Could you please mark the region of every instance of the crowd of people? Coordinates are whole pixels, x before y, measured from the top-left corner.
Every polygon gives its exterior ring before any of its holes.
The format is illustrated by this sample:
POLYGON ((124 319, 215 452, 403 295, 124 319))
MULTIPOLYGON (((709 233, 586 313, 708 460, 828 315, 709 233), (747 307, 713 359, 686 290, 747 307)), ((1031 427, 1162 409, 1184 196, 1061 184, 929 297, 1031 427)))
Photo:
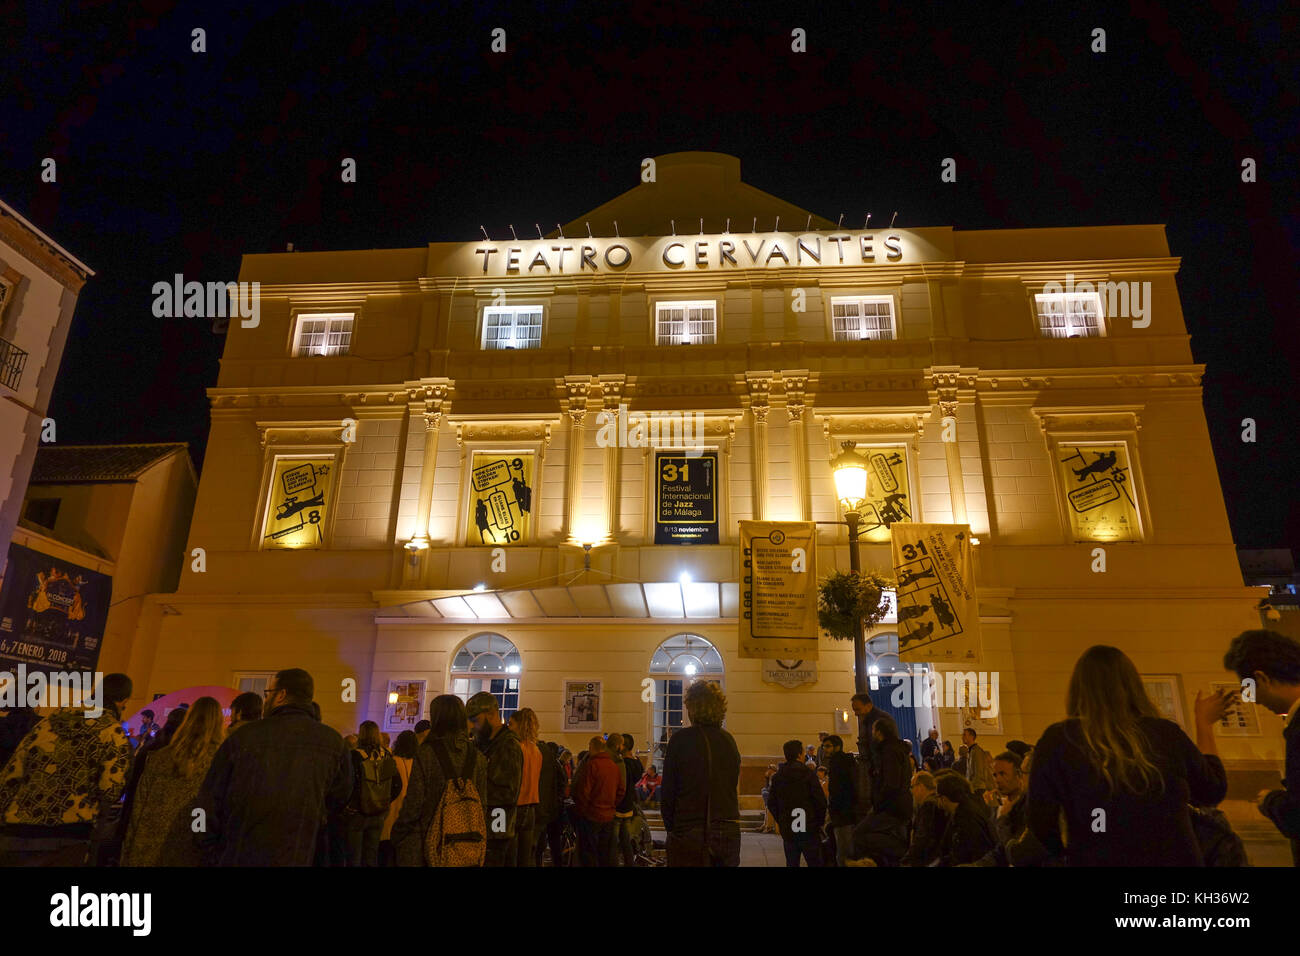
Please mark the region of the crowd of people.
MULTIPOLYGON (((271 678, 264 695, 242 693, 232 702, 228 727, 219 701, 209 696, 171 710, 160 727, 147 712, 136 735, 125 734, 121 712, 133 689, 126 674, 104 678, 102 714, 67 707, 43 718, 21 708, 0 713, 0 865, 245 866, 637 866, 738 866, 740 860, 739 747, 724 725, 727 697, 712 682, 696 681, 683 696, 690 724, 671 735, 661 769, 641 762, 631 734, 596 735, 577 757, 558 743, 541 740, 537 714, 527 707, 504 716, 491 693, 436 696, 426 719, 392 740, 371 720, 346 737, 322 722, 310 673, 287 668, 271 678), (666 833, 663 860, 651 852, 644 807, 658 807, 666 833)), ((1194 739, 1155 711, 1132 661, 1118 648, 1097 645, 1080 656, 1068 685, 1065 719, 1047 727, 1035 745, 1013 740, 993 755, 967 727, 959 754, 932 729, 917 755, 889 715, 863 693, 850 699, 859 729, 855 756, 838 734, 820 734, 819 746, 789 739, 780 765, 769 765, 762 792, 770 824, 780 834, 788 866, 1001 866, 1246 865, 1244 848, 1217 807, 1228 790, 1212 727, 1239 702, 1235 693, 1196 694, 1194 739)), ((1265 709, 1285 715, 1286 779, 1255 799, 1260 810, 1287 837, 1300 864, 1300 643, 1270 631, 1248 631, 1233 640, 1224 661, 1265 709)))

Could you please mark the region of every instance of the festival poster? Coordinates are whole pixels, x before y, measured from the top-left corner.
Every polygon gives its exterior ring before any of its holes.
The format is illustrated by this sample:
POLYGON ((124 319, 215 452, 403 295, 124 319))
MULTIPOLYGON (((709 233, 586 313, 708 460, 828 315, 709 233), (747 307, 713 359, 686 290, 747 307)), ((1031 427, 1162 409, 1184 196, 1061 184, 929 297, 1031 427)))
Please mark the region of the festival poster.
POLYGON ((1058 456, 1061 480, 1074 539, 1078 541, 1139 541, 1141 536, 1137 507, 1126 443, 1060 445, 1058 456))
POLYGON ((422 719, 426 682, 422 680, 388 681, 388 689, 383 730, 392 733, 399 733, 406 730, 413 730, 415 725, 422 719))
POLYGON ((329 500, 333 458, 286 458, 275 458, 271 484, 263 546, 276 549, 318 548, 323 546, 325 521, 329 500))
POLYGON ((111 577, 15 544, 11 544, 6 572, 0 590, 0 668, 13 670, 11 665, 24 664, 30 669, 38 667, 70 671, 95 671, 111 600, 112 584, 111 577))
POLYGON ((565 680, 564 685, 564 733, 578 733, 582 732, 597 733, 601 732, 601 681, 565 680))
POLYGON ((479 451, 473 454, 471 466, 466 544, 491 546, 529 543, 532 519, 535 455, 531 453, 479 451))
POLYGON ((899 522, 892 527, 892 553, 897 585, 896 592, 900 660, 904 662, 924 661, 963 664, 979 663, 981 655, 978 603, 975 584, 970 529, 968 525, 930 524, 899 522))
POLYGON ((911 520, 907 452, 904 446, 891 447, 861 447, 857 450, 866 457, 868 465, 867 495, 861 512, 862 541, 884 543, 890 541, 890 529, 895 522, 911 520))
POLYGON ((816 577, 816 551, 815 522, 740 521, 741 568, 740 656, 749 658, 815 661, 819 658, 818 588, 816 577))
POLYGON ((656 453, 656 486, 655 544, 715 544, 719 543, 718 500, 718 453, 712 451, 691 455, 679 453, 656 453))

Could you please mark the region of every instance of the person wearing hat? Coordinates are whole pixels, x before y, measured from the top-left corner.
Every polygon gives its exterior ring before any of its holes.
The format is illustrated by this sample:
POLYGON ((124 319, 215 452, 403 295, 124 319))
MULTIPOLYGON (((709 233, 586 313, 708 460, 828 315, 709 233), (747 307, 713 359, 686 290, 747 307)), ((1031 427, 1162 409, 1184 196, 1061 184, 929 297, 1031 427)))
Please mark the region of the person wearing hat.
POLYGON ((1021 740, 1009 740, 1005 746, 1005 750, 1017 754, 1022 760, 1033 750, 1032 746, 1021 740))
POLYGON ((487 841, 485 867, 515 866, 517 857, 517 837, 515 827, 516 805, 523 777, 523 755, 518 736, 502 721, 497 698, 489 692, 483 691, 472 695, 466 705, 466 713, 472 738, 487 761, 487 792, 484 799, 487 810, 487 841))

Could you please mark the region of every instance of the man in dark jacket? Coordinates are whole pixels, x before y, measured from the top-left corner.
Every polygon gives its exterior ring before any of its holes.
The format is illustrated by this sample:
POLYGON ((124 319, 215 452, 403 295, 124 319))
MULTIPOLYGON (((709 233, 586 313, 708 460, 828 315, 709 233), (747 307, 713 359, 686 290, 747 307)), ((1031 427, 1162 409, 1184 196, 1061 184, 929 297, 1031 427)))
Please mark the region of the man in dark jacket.
POLYGON ((741 758, 733 736, 721 727, 726 711, 726 697, 714 683, 698 679, 684 694, 684 703, 692 725, 674 732, 669 742, 664 763, 660 808, 667 833, 668 866, 740 866, 740 844, 738 785, 741 758))
POLYGON ((645 772, 642 762, 634 755, 635 739, 631 734, 611 735, 618 738, 620 746, 620 756, 625 772, 625 790, 623 798, 616 807, 614 844, 616 850, 621 856, 623 866, 635 866, 635 849, 633 845, 633 835, 636 824, 637 793, 636 786, 645 772))
POLYGON ((844 752, 842 738, 838 735, 829 735, 824 742, 829 779, 828 821, 834 840, 837 865, 843 866, 851 854, 853 828, 857 822, 857 798, 858 774, 853 758, 844 752))
POLYGON ((1008 750, 993 758, 993 777, 995 790, 984 792, 983 798, 990 811, 998 844, 974 865, 985 866, 1010 866, 1007 847, 1023 834, 1027 826, 1025 792, 1027 782, 1022 771, 1022 761, 1019 755, 1008 750))
MULTIPOLYGON (((876 765, 878 753, 872 732, 874 725, 881 720, 894 725, 893 718, 887 713, 874 705, 868 694, 862 693, 851 696, 851 708, 858 720, 858 737, 859 787, 856 795, 858 802, 858 813, 862 816, 869 814, 873 806, 870 792, 877 774, 876 765)), ((894 737, 898 737, 895 725, 894 737)))
POLYGON ((922 764, 922 769, 924 769, 928 761, 936 760, 941 751, 941 746, 939 738, 939 733, 937 729, 933 728, 929 731, 928 737, 921 743, 920 749, 922 764))
POLYGON ((914 809, 909 849, 901 862, 905 866, 928 866, 938 859, 948 820, 947 814, 937 801, 936 782, 933 774, 923 771, 913 775, 911 790, 914 809))
POLYGON ((872 796, 873 812, 854 828, 852 854, 854 858, 870 857, 879 864, 896 864, 906 855, 908 848, 908 830, 913 810, 910 785, 914 769, 910 745, 898 739, 896 727, 892 720, 876 720, 871 728, 876 752, 872 796))
POLYGON ((819 836, 827 807, 827 801, 815 772, 803 762, 803 742, 791 739, 782 746, 786 761, 772 778, 768 801, 768 806, 777 822, 782 837, 787 867, 799 867, 801 854, 810 868, 822 865, 819 836))
POLYGON ((566 777, 559 763, 559 746, 553 742, 539 741, 538 746, 542 756, 542 764, 539 776, 539 802, 537 810, 536 823, 538 830, 545 834, 545 838, 537 840, 535 851, 535 866, 542 866, 546 848, 550 847, 553 865, 560 866, 562 851, 562 833, 566 777))
POLYGON ((480 752, 487 758, 487 792, 485 796, 488 834, 485 863, 487 867, 514 867, 517 857, 517 838, 515 828, 516 806, 523 776, 523 756, 518 737, 501 719, 498 699, 489 692, 483 691, 471 696, 465 707, 471 730, 480 752))
POLYGON ((309 672, 297 668, 279 671, 266 686, 265 718, 249 724, 227 738, 218 750, 199 791, 196 806, 204 811, 205 828, 195 836, 204 854, 204 866, 311 866, 315 854, 319 827, 326 814, 327 800, 339 805, 349 798, 354 780, 348 752, 338 732, 316 720, 311 706, 315 684, 309 672))
POLYGON ((988 812, 981 799, 975 796, 966 779, 953 772, 945 772, 936 776, 937 801, 950 818, 940 849, 940 866, 954 866, 976 862, 997 844, 988 812))
POLYGON ((1260 792, 1255 799, 1260 812, 1271 820, 1281 833, 1290 838, 1294 865, 1300 866, 1300 643, 1282 634, 1265 630, 1245 631, 1234 639, 1224 659, 1224 667, 1233 671, 1243 680, 1254 680, 1256 702, 1277 714, 1285 715, 1283 734, 1286 746, 1284 776, 1281 788, 1260 792))

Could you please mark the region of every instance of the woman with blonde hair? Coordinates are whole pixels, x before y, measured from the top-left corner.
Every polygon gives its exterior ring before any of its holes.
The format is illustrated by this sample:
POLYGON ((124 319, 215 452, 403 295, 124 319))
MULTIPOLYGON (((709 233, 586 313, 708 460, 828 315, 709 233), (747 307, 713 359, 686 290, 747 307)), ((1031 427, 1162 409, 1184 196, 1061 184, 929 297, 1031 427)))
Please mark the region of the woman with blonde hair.
POLYGON ((517 802, 516 821, 517 845, 516 866, 521 867, 534 867, 538 835, 537 820, 537 810, 540 803, 540 779, 542 767, 542 754, 538 745, 539 722, 534 710, 522 707, 509 718, 510 728, 519 739, 519 745, 523 754, 523 770, 517 802))
POLYGON ((199 852, 193 839, 192 812, 199 788, 218 749, 226 737, 221 705, 215 698, 204 696, 192 704, 170 742, 152 755, 145 768, 135 795, 132 813, 123 847, 121 862, 123 866, 198 866, 199 852))
POLYGON ((1148 697, 1134 663, 1118 648, 1098 644, 1086 650, 1075 665, 1067 692, 1067 719, 1047 727, 1034 750, 1026 807, 1028 828, 1051 854, 1064 853, 1066 866, 1203 866, 1188 807, 1189 802, 1217 805, 1227 793, 1226 772, 1218 755, 1212 726, 1235 704, 1233 693, 1197 694, 1194 706, 1196 741, 1195 745, 1175 722, 1161 718, 1148 697), (1057 822, 1064 815, 1064 839, 1057 822))

